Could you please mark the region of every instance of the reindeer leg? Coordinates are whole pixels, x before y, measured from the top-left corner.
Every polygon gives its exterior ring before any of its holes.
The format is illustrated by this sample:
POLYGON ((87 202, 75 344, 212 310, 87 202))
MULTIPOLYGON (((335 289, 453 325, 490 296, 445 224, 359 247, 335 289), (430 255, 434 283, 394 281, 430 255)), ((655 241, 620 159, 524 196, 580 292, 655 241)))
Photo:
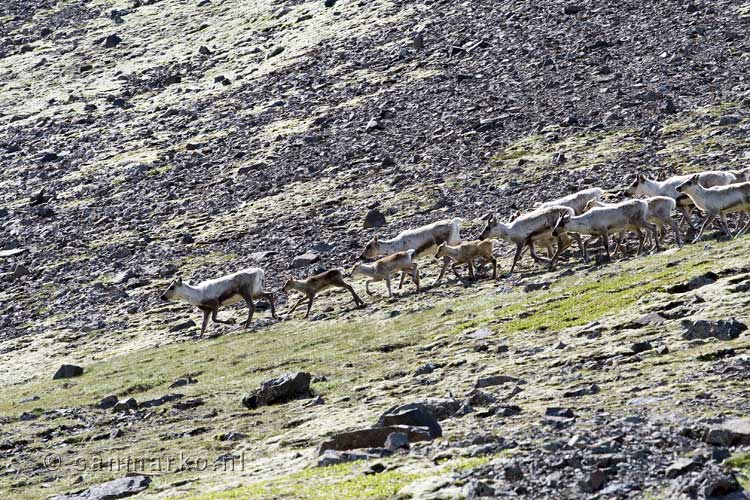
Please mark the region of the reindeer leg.
POLYGON ((292 308, 287 314, 287 317, 291 316, 296 309, 306 300, 309 298, 307 296, 303 296, 298 300, 292 308))
POLYGON ((495 280, 497 279, 497 259, 493 256, 490 257, 493 268, 493 276, 492 274, 493 280, 495 280))
MULTIPOLYGON (((389 298, 392 298, 391 282, 391 278, 390 274, 386 274, 385 280, 389 298)), ((403 275, 402 273, 402 277, 403 279, 403 275)))
MULTIPOLYGON (((572 237, 576 242, 578 247, 581 254, 582 259, 586 260, 586 258, 584 254, 584 244, 582 239, 580 235, 576 233, 572 233, 572 237)), ((565 250, 566 249, 572 245, 569 241, 568 243, 565 247, 565 250)))
POLYGON ((251 323, 252 318, 255 311, 255 305, 253 301, 252 297, 244 297, 248 308, 249 310, 248 317, 245 324, 245 328, 249 328, 251 323))
POLYGON ((421 289, 420 286, 420 277, 418 268, 417 264, 414 264, 412 275, 412 279, 416 286, 416 292, 419 293, 421 289))
POLYGON ((314 296, 310 296, 309 299, 307 306, 307 310, 305 315, 305 319, 309 318, 310 311, 313 304, 314 296))
POLYGON ((358 295, 357 295, 352 286, 344 282, 341 283, 342 288, 344 288, 350 292, 353 297, 356 306, 360 306, 364 305, 364 303, 358 295))
POLYGON ((690 215, 692 210, 688 207, 683 206, 678 208, 681 213, 685 222, 686 222, 689 227, 690 230, 695 231, 696 229, 693 223, 692 222, 690 215))
POLYGON ((400 290, 402 289, 406 274, 402 269, 401 276, 401 277, 398 289, 400 290))
POLYGON ((433 285, 437 285, 442 279, 451 261, 450 257, 444 256, 443 259, 443 265, 439 275, 437 279, 434 283, 433 285))
POLYGON ((744 211, 739 214, 736 226, 737 231, 739 231, 735 234, 739 237, 740 231, 744 223, 745 216, 745 212, 744 211))
POLYGON ((701 238, 705 230, 713 221, 716 217, 716 216, 715 212, 711 214, 707 214, 706 218, 703 223, 697 236, 694 238, 693 243, 694 243, 698 242, 701 238))
POLYGON ((469 274, 470 278, 472 281, 476 281, 476 278, 474 270, 474 266, 471 260, 470 259, 468 263, 467 263, 469 270, 469 274))
POLYGON ((456 277, 459 281, 463 281, 457 269, 458 265, 459 264, 455 263, 451 266, 451 268, 454 273, 456 277))
POLYGON ((538 263, 550 263, 552 259, 549 259, 543 258, 537 255, 533 245, 533 243, 529 243, 530 253, 533 259, 538 263))
POLYGON ((597 236, 592 236, 594 237, 587 238, 584 242, 583 240, 582 249, 583 259, 585 263, 588 263, 589 261, 587 249, 588 245, 594 240, 598 238, 601 239, 597 236))
POLYGON ((647 231, 649 231, 652 233, 657 251, 661 251, 662 247, 659 240, 658 229, 657 225, 652 223, 647 222, 646 227, 647 231))
MULTIPOLYGON (((639 243, 638 251, 636 255, 638 256, 641 255, 645 247, 645 238, 643 233, 640 228, 636 228, 636 232, 638 237, 639 243)), ((654 236, 654 240, 658 245, 658 240, 656 236, 654 236)))
POLYGON ((720 216, 721 226, 726 235, 731 239, 735 238, 734 237, 731 231, 730 231, 727 223, 726 216, 724 213, 720 213, 719 218, 720 216))
POLYGON ((371 296, 373 295, 373 292, 370 291, 369 286, 370 283, 374 281, 372 280, 368 280, 364 283, 366 283, 366 293, 371 296))
MULTIPOLYGON (((556 238, 557 242, 557 249, 556 251, 550 260, 550 269, 554 268, 554 266, 565 247, 563 236, 558 234, 556 238)), ((570 241, 568 237, 568 242, 570 241)))
POLYGON ((680 248, 683 246, 683 240, 681 231, 678 224, 670 217, 668 221, 674 232, 677 243, 680 248))
POLYGON ((211 317, 212 321, 216 323, 225 324, 232 324, 232 322, 228 320, 219 320, 217 316, 218 311, 218 307, 217 307, 213 309, 212 308, 211 317))
POLYGON ((611 257, 609 245, 609 234, 607 230, 605 228, 602 233, 602 244, 604 245, 606 252, 608 261, 612 262, 611 261, 611 257))
POLYGON ((510 274, 512 274, 515 268, 517 263, 520 258, 523 251, 525 247, 526 246, 524 242, 522 242, 517 244, 516 253, 515 252, 514 258, 511 269, 510 270, 510 274))
POLYGON ((615 247, 613 253, 614 256, 616 256, 619 249, 621 251, 624 257, 626 255, 625 254, 624 250, 621 250, 622 240, 623 242, 625 234, 624 232, 620 232, 617 236, 615 247))
POLYGON ((211 310, 205 309, 207 310, 203 310, 203 319, 200 336, 202 338, 206 330, 211 312, 209 311, 211 310))

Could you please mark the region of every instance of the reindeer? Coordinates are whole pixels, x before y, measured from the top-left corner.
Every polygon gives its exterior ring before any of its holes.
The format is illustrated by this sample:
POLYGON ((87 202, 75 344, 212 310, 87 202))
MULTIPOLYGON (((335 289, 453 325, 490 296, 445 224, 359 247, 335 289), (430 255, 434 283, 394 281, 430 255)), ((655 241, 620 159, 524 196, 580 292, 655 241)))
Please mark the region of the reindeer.
MULTIPOLYGON (((733 239, 732 233, 729 229, 726 219, 726 214, 733 212, 746 212, 750 210, 750 183, 746 182, 710 188, 702 187, 699 175, 694 175, 675 189, 679 192, 689 196, 696 206, 707 214, 706 218, 693 242, 699 241, 708 225, 718 216, 720 218, 721 226, 726 235, 733 239)), ((746 232, 750 227, 750 221, 744 228, 739 231, 738 235, 746 232)))
POLYGON ((546 243, 552 236, 552 232, 561 217, 575 215, 572 208, 558 206, 538 209, 534 211, 520 216, 508 223, 498 222, 494 214, 487 214, 483 219, 487 221, 480 235, 480 239, 501 238, 516 245, 516 251, 510 273, 512 274, 517 263, 520 259, 524 248, 528 245, 532 257, 536 261, 542 263, 548 263, 553 266, 562 250, 567 248, 561 236, 555 236, 558 249, 552 258, 544 259, 537 255, 534 248, 534 244, 540 242, 546 243))
POLYGON ((307 310, 304 318, 308 318, 310 313, 313 302, 316 295, 325 289, 333 287, 346 289, 351 293, 357 307, 362 307, 364 303, 349 284, 344 280, 343 271, 340 269, 333 269, 302 279, 289 278, 282 288, 283 293, 288 293, 293 290, 303 293, 303 295, 287 314, 289 316, 307 299, 307 310))
MULTIPOLYGON (((593 208, 581 215, 572 217, 568 216, 560 218, 552 233, 558 237, 564 232, 568 231, 582 234, 586 234, 600 237, 606 251, 608 260, 611 260, 609 245, 609 234, 629 230, 635 230, 639 238, 639 254, 643 251, 644 239, 641 229, 645 229, 652 232, 657 249, 661 249, 656 232, 656 225, 651 223, 647 220, 648 206, 644 200, 629 200, 609 206, 593 208)), ((592 238, 583 243, 582 250, 584 261, 589 262, 586 250, 587 244, 596 238, 592 238)))
POLYGON ((412 249, 405 251, 395 253, 386 257, 381 258, 369 264, 361 263, 356 264, 349 275, 353 277, 360 274, 370 278, 366 283, 366 292, 370 295, 374 295, 369 289, 369 283, 385 280, 389 298, 392 297, 391 284, 391 275, 396 272, 401 271, 401 280, 398 288, 401 289, 407 272, 411 274, 412 280, 415 284, 417 289, 417 294, 420 290, 420 284, 418 267, 414 260, 414 256, 417 251, 412 249))
POLYGON ((493 279, 497 279, 497 261, 492 254, 493 250, 493 245, 492 240, 487 239, 466 242, 453 246, 443 243, 438 247, 435 257, 437 259, 448 257, 453 261, 452 269, 459 280, 462 280, 456 268, 457 264, 463 263, 467 264, 471 280, 475 280, 475 276, 473 263, 473 259, 480 258, 492 264, 493 268, 493 279))
POLYGON ((263 298, 270 302, 272 318, 278 319, 275 312, 275 298, 273 293, 263 291, 264 271, 259 268, 248 268, 216 279, 201 282, 196 285, 192 285, 183 282, 181 277, 175 278, 161 295, 161 299, 167 301, 176 299, 184 301, 199 308, 203 313, 203 320, 200 337, 205 333, 209 317, 216 323, 231 324, 230 321, 217 319, 218 307, 234 304, 244 300, 250 312, 244 327, 249 328, 255 309, 254 299, 263 298))
MULTIPOLYGON (((441 243, 456 244, 460 242, 460 218, 455 218, 451 220, 443 220, 414 229, 403 231, 393 238, 389 239, 380 239, 376 236, 369 241, 364 248, 360 257, 361 259, 377 257, 415 249, 414 258, 418 258, 433 252, 441 243)), ((435 284, 441 281, 450 262, 448 259, 444 259, 444 263, 438 278, 435 284)))

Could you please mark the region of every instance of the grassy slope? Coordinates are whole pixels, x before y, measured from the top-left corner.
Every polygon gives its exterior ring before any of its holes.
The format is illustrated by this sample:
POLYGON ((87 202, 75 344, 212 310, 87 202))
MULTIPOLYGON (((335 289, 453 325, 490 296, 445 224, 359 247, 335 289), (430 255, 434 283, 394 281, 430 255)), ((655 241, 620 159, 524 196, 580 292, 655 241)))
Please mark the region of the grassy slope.
MULTIPOLYGON (((38 442, 18 457, 20 468, 37 469, 45 453, 54 452, 68 465, 75 457, 116 456, 120 454, 142 457, 167 456, 185 450, 210 462, 225 452, 244 453, 246 466, 242 473, 181 471, 158 475, 154 490, 172 495, 223 488, 295 472, 312 463, 313 449, 327 433, 371 424, 382 410, 395 403, 426 395, 444 396, 450 390, 458 397, 469 390, 478 374, 500 372, 527 380, 523 393, 514 400, 524 408, 524 415, 510 420, 522 427, 534 422, 539 411, 555 401, 568 381, 542 374, 565 361, 584 362, 592 357, 626 351, 631 342, 647 339, 671 347, 668 356, 646 356, 639 367, 653 383, 637 396, 670 396, 659 408, 676 408, 702 390, 685 377, 699 366, 695 355, 717 349, 713 343, 687 349, 676 320, 654 329, 613 331, 591 340, 576 335, 576 327, 596 320, 608 327, 627 322, 676 297, 663 291, 664 287, 712 270, 743 266, 750 238, 727 242, 710 242, 589 270, 577 265, 574 275, 559 278, 560 271, 538 274, 525 282, 553 281, 549 289, 522 294, 519 282, 504 281, 511 289, 499 289, 487 281, 466 289, 456 285, 432 289, 418 297, 407 294, 392 302, 377 298, 366 310, 345 312, 344 317, 313 322, 287 321, 259 331, 245 332, 235 326, 228 335, 196 342, 179 343, 131 353, 90 365, 82 378, 56 382, 40 376, 33 382, 0 388, 0 413, 14 417, 36 409, 87 407, 109 394, 132 395, 140 401, 174 392, 205 399, 205 406, 181 412, 169 411, 169 405, 157 407, 143 420, 119 421, 109 412, 87 408, 79 416, 11 423, 14 439, 26 438, 65 423, 73 429, 43 445, 38 442), (243 394, 264 379, 291 370, 307 370, 328 380, 312 384, 328 404, 304 409, 301 401, 248 412, 239 405, 243 394), (508 344, 512 354, 543 350, 531 356, 498 356, 469 350, 461 334, 485 326, 496 332, 491 342, 508 344), (401 375, 428 361, 448 362, 466 359, 466 365, 442 371, 434 385, 422 386, 401 375), (122 441, 86 441, 98 431, 76 427, 81 421, 118 424, 128 436, 122 441), (167 388, 174 379, 196 371, 200 383, 176 389, 167 388), (248 439, 237 444, 217 441, 215 435, 230 431, 246 432, 248 439), (210 429, 199 436, 165 440, 163 435, 200 427, 210 429), (387 353, 378 348, 387 344, 407 345, 387 353), (570 346, 564 351, 550 350, 559 339, 570 346), (26 403, 18 402, 35 394, 41 399, 26 403), (393 308, 402 313, 390 319, 393 308)), ((583 380, 597 383, 605 389, 590 402, 598 407, 621 408, 622 400, 640 380, 628 375, 629 368, 623 365, 615 379, 610 372, 582 370, 583 380)), ((37 498, 42 492, 71 490, 76 470, 70 466, 44 476, 55 482, 14 489, 25 481, 7 474, 0 482, 23 498, 37 498)), ((711 317, 741 316, 747 307, 740 294, 728 294, 720 283, 699 289, 711 306, 711 317)), ((372 496, 387 497, 386 475, 356 481, 372 481, 372 496)), ((254 486, 241 492, 248 496, 262 496, 298 476, 291 475, 279 485, 254 486)), ((92 484, 119 475, 104 471, 84 471, 84 484, 92 484)), ((682 412, 710 415, 718 411, 709 405, 678 408, 682 412)), ((322 308, 333 298, 337 309, 348 307, 348 298, 338 293, 320 301, 322 308)), ((721 346, 750 347, 747 335, 721 346)), ((331 482, 352 480, 352 475, 328 473, 331 482)), ((446 435, 455 438, 463 430, 448 422, 446 435)), ((394 483, 411 478, 409 472, 392 473, 394 483)), ((731 392, 732 388, 717 381, 714 390, 731 392)))
MULTIPOLYGON (((79 333, 56 330, 54 315, 45 317, 48 334, 10 342, 0 358, 6 373, 0 389, 0 414, 12 419, 0 431, 0 439, 28 439, 33 442, 10 462, 11 471, 0 476, 0 488, 18 498, 36 498, 55 492, 71 491, 123 474, 100 471, 78 471, 69 465, 54 473, 41 468, 45 454, 58 452, 68 465, 71 459, 122 454, 150 457, 178 454, 181 449, 210 460, 229 451, 250 457, 243 473, 179 471, 157 476, 151 494, 179 496, 240 486, 228 496, 322 496, 345 483, 350 497, 384 497, 415 477, 446 473, 416 459, 386 461, 402 468, 381 475, 361 476, 362 464, 299 472, 313 461, 313 448, 327 433, 373 423, 379 412, 397 402, 427 395, 465 394, 480 373, 499 371, 529 381, 515 400, 526 412, 507 421, 508 427, 534 425, 539 410, 558 401, 561 389, 575 382, 556 374, 557 365, 626 350, 631 342, 647 339, 670 347, 670 354, 658 357, 647 354, 638 366, 646 381, 626 365, 607 371, 580 370, 581 380, 598 383, 604 390, 594 399, 583 398, 581 404, 618 410, 637 388, 637 397, 670 397, 659 406, 697 415, 712 415, 722 411, 710 402, 696 403, 694 396, 709 384, 718 397, 742 397, 743 391, 708 375, 697 383, 692 375, 704 368, 695 356, 718 349, 714 343, 692 347, 680 340, 677 320, 658 327, 604 333, 598 340, 577 336, 575 328, 597 319, 606 326, 626 322, 675 297, 661 292, 664 287, 710 270, 745 266, 749 240, 694 245, 677 252, 630 260, 589 271, 575 264, 576 274, 565 277, 527 266, 517 279, 501 282, 508 291, 486 282, 468 288, 452 285, 430 290, 418 298, 408 295, 391 302, 379 298, 364 311, 350 311, 347 296, 335 293, 318 302, 318 309, 334 303, 332 319, 315 322, 290 321, 248 333, 237 327, 212 329, 225 335, 196 343, 184 333, 168 334, 166 324, 197 315, 181 305, 158 306, 129 317, 127 331, 79 333), (266 378, 300 368, 328 378, 313 385, 328 404, 304 409, 301 401, 248 413, 238 404, 243 394, 266 378), (107 394, 131 395, 142 401, 172 392, 205 399, 203 407, 174 413, 169 404, 154 408, 144 420, 130 420, 89 408, 107 394), (474 351, 461 334, 483 326, 496 332, 491 342, 507 344, 515 355, 499 356, 474 351), (427 361, 453 362, 461 360, 466 363, 437 372, 434 385, 420 385, 400 375, 427 361), (82 363, 88 370, 83 377, 65 382, 48 380, 62 360, 82 363), (84 410, 18 423, 20 413, 84 406, 84 410), (88 441, 110 425, 122 428, 127 436, 118 440, 88 441), (200 371, 198 384, 176 389, 167 388, 175 378, 200 371), (234 429, 250 436, 237 444, 218 441, 214 436, 234 429), (210 430, 194 437, 163 440, 166 434, 202 427, 210 430), (522 283, 552 281, 550 289, 523 294, 522 283), (42 442, 39 435, 62 424, 71 428, 42 442), (383 344, 408 344, 389 353, 377 349, 383 344), (565 351, 548 350, 560 339, 569 346, 565 351), (35 395, 41 399, 21 404, 22 399, 35 395), (72 482, 81 473, 83 485, 72 482), (393 308, 402 313, 391 319, 393 308)), ((2 62, 23 77, 2 92, 0 102, 10 113, 36 120, 42 115, 71 120, 83 113, 83 101, 64 104, 70 93, 104 106, 106 94, 117 94, 115 72, 134 73, 159 66, 177 64, 195 55, 200 45, 237 51, 189 86, 210 86, 218 74, 249 79, 285 66, 324 39, 347 40, 373 23, 388 24, 395 19, 383 14, 384 2, 371 2, 354 17, 329 23, 331 14, 317 4, 315 20, 293 26, 287 18, 273 19, 271 5, 256 3, 218 5, 200 11, 178 0, 166 0, 137 10, 117 30, 105 19, 94 20, 79 48, 45 66, 35 67, 49 49, 41 45, 30 55, 9 57, 2 62), (97 65, 91 78, 82 78, 75 68, 87 60, 86 47, 114 31, 122 35, 128 58, 115 66, 97 65), (289 23, 270 40, 254 39, 251 30, 289 23), (287 49, 271 60, 254 54, 255 45, 268 49, 277 44, 287 49), (207 19, 208 29, 195 31, 207 19)), ((698 124, 699 118, 716 115, 732 107, 727 103, 683 114, 663 128, 665 147, 658 154, 686 171, 697 170, 701 157, 710 156, 735 139, 721 134, 726 128, 698 124)), ((635 130, 619 130, 612 133, 587 133, 564 140, 568 169, 591 165, 605 169, 625 151, 644 146, 635 130)), ((559 144, 545 144, 541 136, 531 136, 503 150, 472 182, 502 183, 521 158, 527 160, 526 173, 544 175, 559 144)), ((284 194, 221 216, 223 231, 241 233, 272 205, 289 214, 301 209, 312 186, 300 182, 284 194)), ((144 123, 134 123, 125 142, 106 146, 80 172, 119 170, 157 154, 134 134, 144 123)), ((746 316, 748 303, 721 283, 699 290, 710 304, 709 317, 746 316)), ((1 296, 33 311, 29 318, 44 317, 55 287, 43 288, 33 297, 1 296)), ((134 106, 151 107, 191 98, 169 87, 157 95, 136 96, 134 106)), ((213 253, 180 263, 184 272, 211 267, 234 256, 213 253)), ((282 120, 264 130, 270 136, 304 132, 307 123, 282 120)), ((378 186, 346 194, 347 202, 357 206, 378 193, 378 186)), ((192 229, 200 239, 209 240, 215 228, 196 221, 192 229)), ((341 79, 350 83, 379 76, 342 70, 341 79)), ((446 422, 446 437, 454 438, 467 431, 455 422, 446 422)), ((129 6, 129 1, 101 0, 105 11, 129 6)), ((141 300, 151 300, 161 283, 137 291, 141 300)), ((748 348, 747 335, 719 347, 748 348)), ((58 195, 71 203, 81 203, 74 188, 58 195)), ((97 244, 127 235, 104 234, 88 251, 97 252, 97 244)), ((424 192, 401 193, 430 206, 424 192)), ((184 220, 177 220, 163 232, 173 235, 184 220)), ((113 314, 122 314, 117 303, 101 305, 113 314)), ((239 321, 245 313, 238 309, 233 314, 239 321)), ((222 93, 222 87, 215 84, 210 92, 222 93)))

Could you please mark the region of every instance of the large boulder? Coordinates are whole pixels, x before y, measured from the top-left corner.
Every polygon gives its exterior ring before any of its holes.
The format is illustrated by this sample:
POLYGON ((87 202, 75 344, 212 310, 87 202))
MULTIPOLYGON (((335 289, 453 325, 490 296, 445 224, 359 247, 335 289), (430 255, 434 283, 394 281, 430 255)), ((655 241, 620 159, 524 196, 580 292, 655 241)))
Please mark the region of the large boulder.
POLYGON ((453 416, 458 412, 461 407, 461 402, 451 397, 452 398, 425 398, 412 402, 392 407, 385 411, 383 415, 399 413, 410 409, 419 408, 424 408, 438 420, 444 420, 453 416))
POLYGON ((292 260, 291 267, 292 269, 298 268, 305 267, 316 262, 320 259, 320 255, 317 253, 312 251, 308 251, 305 253, 297 256, 292 260))
POLYGON ((297 397, 309 394, 311 377, 310 373, 304 372, 297 372, 295 373, 288 373, 276 378, 262 382, 259 389, 251 392, 244 397, 242 401, 243 406, 253 409, 266 405, 283 402, 297 397))
POLYGON ((152 481, 149 477, 142 475, 136 475, 122 478, 96 485, 76 493, 54 496, 49 500, 113 500, 128 497, 139 493, 145 490, 152 481))
POLYGON ((84 371, 82 367, 74 365, 62 364, 54 375, 52 380, 71 378, 82 375, 84 371))
POLYGON ((383 448, 388 437, 392 433, 399 432, 407 435, 409 442, 426 441, 432 439, 429 429, 422 427, 413 427, 401 425, 394 425, 385 427, 378 427, 340 433, 333 436, 328 440, 322 443, 318 449, 318 455, 322 455, 328 450, 337 450, 342 451, 363 448, 383 448))
POLYGON ((750 418, 735 418, 726 420, 719 424, 711 427, 706 430, 703 437, 704 441, 710 444, 720 446, 745 446, 750 445, 750 418))
POLYGON ((425 405, 416 404, 410 408, 401 409, 395 412, 387 412, 383 414, 377 422, 377 426, 382 427, 387 427, 397 425, 401 425, 415 427, 427 427, 432 438, 436 438, 442 436, 442 428, 435 417, 425 405))
POLYGON ((686 319, 682 321, 682 326, 685 331, 682 336, 685 340, 705 339, 710 337, 714 337, 723 340, 732 340, 738 337, 743 331, 747 330, 747 325, 732 318, 733 319, 716 321, 704 320, 699 320, 695 321, 686 319))
POLYGON ((368 211, 365 217, 363 225, 364 229, 382 227, 386 225, 386 220, 384 215, 378 209, 372 209, 368 211))

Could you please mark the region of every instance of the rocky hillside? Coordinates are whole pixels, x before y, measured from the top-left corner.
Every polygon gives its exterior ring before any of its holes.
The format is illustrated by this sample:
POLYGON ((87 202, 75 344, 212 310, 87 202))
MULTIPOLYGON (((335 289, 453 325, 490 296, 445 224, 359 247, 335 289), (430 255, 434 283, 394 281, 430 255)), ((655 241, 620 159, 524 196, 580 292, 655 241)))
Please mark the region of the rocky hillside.
MULTIPOLYGON (((363 309, 355 309, 347 294, 331 293, 317 300, 312 321, 272 319, 261 311, 250 330, 238 326, 247 313, 239 306, 220 312, 238 325, 210 325, 210 338, 198 339, 198 311, 178 303, 161 303, 157 296, 176 274, 196 282, 251 265, 262 266, 276 292, 287 277, 354 263, 366 240, 446 217, 462 217, 464 238, 476 237, 483 214, 494 212, 504 219, 539 202, 594 185, 618 194, 637 171, 655 175, 744 167, 750 154, 749 5, 741 2, 526 1, 172 0, 4 0, 0 6, 0 360, 0 490, 29 499, 65 494, 222 498, 348 498, 513 496, 523 498, 741 498, 750 473, 750 426, 747 415, 749 237, 726 241, 713 229, 704 242, 643 257, 628 256, 608 265, 583 265, 572 253, 552 272, 528 261, 508 277, 510 246, 497 244, 503 277, 471 283, 454 279, 415 296, 410 284, 391 301, 377 284, 363 309), (309 382, 269 405, 247 408, 242 399, 266 380, 297 372, 310 373, 309 382), (381 429, 401 424, 431 427, 391 429, 388 449, 381 429), (52 380, 61 364, 81 366, 61 375, 74 377, 52 380), (110 465, 131 459, 149 467, 110 465)), ((426 284, 435 279, 438 267, 427 258, 421 265, 426 284)), ((289 297, 278 294, 282 312, 289 297)))

